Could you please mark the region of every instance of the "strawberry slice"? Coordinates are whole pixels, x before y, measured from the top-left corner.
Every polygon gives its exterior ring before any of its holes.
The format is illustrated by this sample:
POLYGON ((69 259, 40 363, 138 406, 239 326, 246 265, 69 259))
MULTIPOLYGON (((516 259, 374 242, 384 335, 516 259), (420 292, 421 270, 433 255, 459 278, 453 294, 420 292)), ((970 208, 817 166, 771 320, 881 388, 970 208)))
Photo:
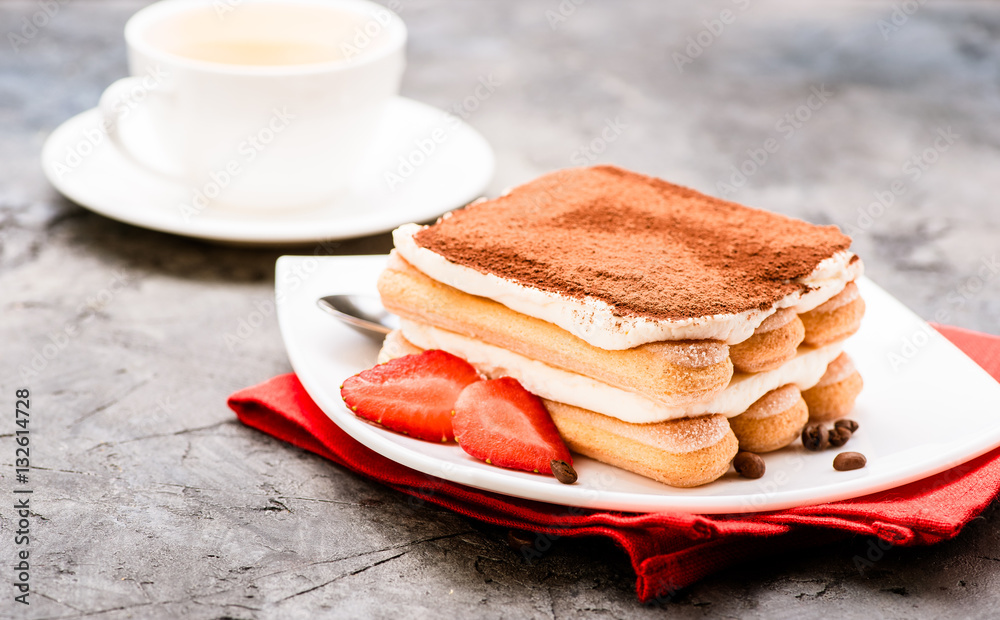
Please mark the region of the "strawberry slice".
POLYGON ((562 482, 572 483, 577 476, 570 466, 572 460, 568 449, 562 440, 555 425, 540 399, 529 392, 514 378, 504 377, 497 379, 473 383, 463 390, 454 407, 455 413, 452 422, 457 441, 466 452, 476 458, 497 466, 555 475, 562 482))
POLYGON ((341 387, 341 394, 348 407, 359 416, 393 430, 422 440, 446 442, 454 439, 451 421, 455 402, 465 387, 481 380, 477 370, 466 361, 442 350, 428 350, 421 353, 397 358, 348 378, 341 387))

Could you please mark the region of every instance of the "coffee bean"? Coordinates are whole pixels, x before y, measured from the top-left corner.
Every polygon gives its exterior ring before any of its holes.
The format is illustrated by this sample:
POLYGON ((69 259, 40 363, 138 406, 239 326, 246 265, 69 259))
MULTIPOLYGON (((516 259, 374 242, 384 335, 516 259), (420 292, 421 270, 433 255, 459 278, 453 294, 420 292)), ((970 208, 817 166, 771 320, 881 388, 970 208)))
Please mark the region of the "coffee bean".
POLYGON ((847 443, 847 441, 851 438, 852 433, 848 428, 841 426, 830 429, 828 437, 829 444, 834 447, 840 447, 847 443))
POLYGON ((837 428, 845 428, 852 433, 856 432, 859 426, 859 425, 856 421, 849 419, 842 419, 835 422, 834 426, 837 428))
POLYGON ((572 466, 564 461, 553 459, 550 463, 553 475, 560 482, 564 484, 572 484, 576 482, 578 477, 577 473, 572 466))
POLYGON ((733 460, 734 467, 740 476, 750 479, 757 479, 762 477, 765 472, 765 464, 763 459, 758 455, 754 453, 745 451, 740 451, 733 460))
POLYGON ((809 423, 804 428, 802 432, 801 439, 803 445, 807 450, 814 451, 820 451, 826 449, 829 444, 829 437, 825 426, 819 423, 809 423))
POLYGON ((507 541, 510 547, 516 551, 522 551, 533 546, 535 542, 535 535, 523 530, 512 529, 507 532, 507 541))
POLYGON ((842 471, 848 471, 863 468, 866 464, 866 458, 863 454, 856 452, 845 452, 837 455, 832 463, 835 470, 842 471))

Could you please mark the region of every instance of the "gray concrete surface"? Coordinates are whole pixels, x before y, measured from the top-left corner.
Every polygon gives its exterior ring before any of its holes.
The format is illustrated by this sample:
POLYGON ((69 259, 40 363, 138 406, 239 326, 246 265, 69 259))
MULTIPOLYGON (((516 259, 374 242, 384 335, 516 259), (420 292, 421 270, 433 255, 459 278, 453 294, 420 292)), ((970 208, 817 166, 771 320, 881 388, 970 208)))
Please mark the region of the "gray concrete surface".
MULTIPOLYGON (((994 505, 954 541, 929 548, 887 550, 870 571, 858 572, 852 558, 869 552, 868 538, 768 559, 713 575, 659 608, 638 605, 630 566, 614 545, 598 540, 560 541, 542 561, 528 567, 506 545, 503 532, 430 507, 412 508, 398 494, 238 424, 224 403, 229 392, 290 370, 273 316, 236 347, 224 339, 271 294, 275 250, 234 249, 137 229, 92 214, 56 195, 40 173, 39 152, 45 136, 70 115, 94 106, 103 87, 126 73, 121 27, 141 1, 63 2, 43 27, 16 50, 7 35, 44 8, 40 1, 8 0, 0 4, 0 314, 0 398, 3 404, 0 517, 0 617, 36 618, 593 617, 995 617, 1000 601, 1000 516, 994 505), (13 392, 22 385, 32 391, 32 592, 30 609, 13 603, 13 392), (24 377, 21 370, 53 340, 61 343, 36 374, 24 377)), ((478 1, 402 0, 396 5, 412 32, 404 94, 446 109, 462 101, 490 74, 501 85, 467 117, 496 147, 499 165, 491 193, 551 169, 588 161, 613 162, 774 210, 852 227, 871 276, 927 319, 944 312, 949 323, 1000 334, 1000 277, 969 286, 981 264, 1000 252, 1000 91, 1000 7, 990 3, 818 3, 505 0, 478 1), (739 189, 718 186, 770 137, 780 147, 739 189), (781 124, 785 114, 807 104, 813 87, 823 92, 799 127, 781 124), (615 120, 625 128, 597 154, 584 151, 615 120), (733 17, 718 36, 699 34, 727 8, 733 17), (870 205, 897 180, 901 187, 888 209, 870 205), (949 128, 958 138, 932 152, 938 130, 949 128)), ((331 245, 337 253, 384 253, 391 243, 386 235, 331 245)))

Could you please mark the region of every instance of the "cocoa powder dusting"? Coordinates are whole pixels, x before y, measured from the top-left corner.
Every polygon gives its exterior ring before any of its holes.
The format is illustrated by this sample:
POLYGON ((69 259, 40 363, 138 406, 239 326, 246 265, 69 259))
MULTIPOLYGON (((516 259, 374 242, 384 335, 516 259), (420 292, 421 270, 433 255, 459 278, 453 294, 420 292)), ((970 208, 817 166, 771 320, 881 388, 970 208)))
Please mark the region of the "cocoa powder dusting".
POLYGON ((416 243, 461 265, 547 291, 579 298, 589 296, 612 304, 619 314, 664 319, 678 319, 767 308, 791 292, 807 290, 793 280, 808 275, 823 260, 850 246, 851 241, 834 226, 821 226, 703 195, 693 190, 611 166, 559 170, 518 187, 505 196, 461 209, 414 235, 416 243))

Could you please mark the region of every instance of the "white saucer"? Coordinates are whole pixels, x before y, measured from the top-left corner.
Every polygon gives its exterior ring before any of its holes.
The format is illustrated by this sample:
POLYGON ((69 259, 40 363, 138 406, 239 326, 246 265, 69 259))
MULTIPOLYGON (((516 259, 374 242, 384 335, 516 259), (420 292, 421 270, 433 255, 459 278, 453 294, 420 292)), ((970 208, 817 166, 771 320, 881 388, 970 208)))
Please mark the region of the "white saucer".
POLYGON ((889 489, 944 471, 1000 446, 1000 385, 974 362, 893 297, 866 278, 858 282, 867 307, 861 329, 845 346, 866 381, 852 416, 861 426, 844 449, 865 454, 868 466, 855 471, 835 472, 831 462, 840 449, 817 453, 806 452, 799 442, 764 457, 768 473, 758 481, 740 478, 732 470, 717 481, 694 489, 673 488, 582 456, 573 456, 580 480, 574 485, 561 484, 551 477, 490 466, 467 455, 459 446, 421 441, 368 424, 345 408, 338 388, 344 379, 375 364, 379 345, 335 320, 316 305, 317 297, 339 293, 375 293, 375 280, 385 264, 385 256, 304 257, 286 256, 278 260, 276 270, 277 316, 289 358, 305 389, 324 412, 347 433, 377 453, 413 469, 454 482, 507 495, 571 506, 639 512, 678 510, 699 513, 732 513, 765 511, 837 501, 889 489))
POLYGON ((389 103, 386 116, 368 152, 364 154, 355 181, 346 196, 337 203, 309 210, 261 214, 227 211, 211 207, 195 215, 185 214, 179 205, 189 203, 191 188, 147 171, 124 156, 100 130, 100 112, 94 108, 69 119, 50 135, 41 154, 45 174, 58 191, 78 204, 104 216, 141 227, 198 238, 246 244, 286 244, 350 238, 389 231, 403 223, 428 220, 478 198, 494 174, 494 153, 485 139, 471 127, 440 110, 400 96, 389 103), (391 188, 384 174, 406 172, 407 168, 398 169, 399 158, 413 156, 413 161, 421 161, 417 141, 427 137, 435 128, 443 128, 446 135, 410 174, 391 188))

